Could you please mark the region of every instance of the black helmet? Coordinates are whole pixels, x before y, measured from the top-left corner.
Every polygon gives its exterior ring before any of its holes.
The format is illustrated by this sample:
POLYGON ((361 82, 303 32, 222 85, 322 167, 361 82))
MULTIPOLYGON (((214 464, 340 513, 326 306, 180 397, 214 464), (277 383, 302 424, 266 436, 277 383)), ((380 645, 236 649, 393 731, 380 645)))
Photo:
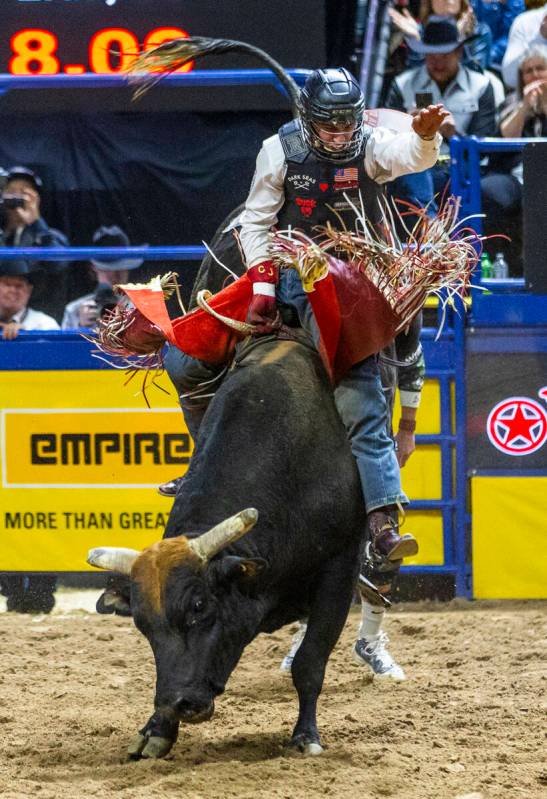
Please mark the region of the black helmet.
POLYGON ((340 163, 346 162, 358 156, 361 151, 363 143, 363 126, 364 96, 356 79, 344 68, 315 70, 306 81, 300 95, 300 107, 303 133, 305 141, 314 151, 319 158, 340 163), (318 136, 316 126, 323 123, 342 129, 354 123, 355 130, 351 139, 342 145, 333 146, 325 143, 318 136))

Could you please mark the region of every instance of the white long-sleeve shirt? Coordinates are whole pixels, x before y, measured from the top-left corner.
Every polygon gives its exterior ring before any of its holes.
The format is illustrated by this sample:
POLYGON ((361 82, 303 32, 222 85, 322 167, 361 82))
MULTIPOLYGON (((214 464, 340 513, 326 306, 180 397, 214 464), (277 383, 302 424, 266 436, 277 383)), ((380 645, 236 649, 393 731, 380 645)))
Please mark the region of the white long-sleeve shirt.
MULTIPOLYGON (((279 134, 265 140, 257 158, 256 169, 244 210, 239 220, 241 226, 240 237, 248 269, 269 258, 269 229, 277 223, 277 215, 285 200, 284 183, 287 165, 279 134)), ((399 133, 380 127, 373 129, 366 145, 364 158, 367 175, 379 184, 383 184, 405 174, 423 171, 433 166, 437 159, 442 138, 438 133, 432 141, 422 140, 415 132, 399 133)))

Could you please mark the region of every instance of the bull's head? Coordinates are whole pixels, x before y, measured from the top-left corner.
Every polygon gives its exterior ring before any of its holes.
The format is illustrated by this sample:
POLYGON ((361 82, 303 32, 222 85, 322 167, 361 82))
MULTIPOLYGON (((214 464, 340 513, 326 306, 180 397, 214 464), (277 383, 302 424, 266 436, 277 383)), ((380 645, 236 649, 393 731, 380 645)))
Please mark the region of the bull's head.
POLYGON ((97 548, 89 551, 88 561, 91 565, 129 575, 131 579, 131 610, 136 625, 149 641, 155 657, 157 676, 155 704, 156 712, 178 724, 179 720, 198 722, 210 718, 214 710, 214 697, 221 693, 245 646, 256 635, 256 620, 251 606, 259 603, 247 599, 242 613, 243 594, 247 593, 266 562, 257 558, 241 558, 221 551, 246 533, 256 524, 258 514, 255 509, 247 509, 228 519, 198 537, 190 538, 183 536, 163 540, 141 551, 115 548, 97 548))

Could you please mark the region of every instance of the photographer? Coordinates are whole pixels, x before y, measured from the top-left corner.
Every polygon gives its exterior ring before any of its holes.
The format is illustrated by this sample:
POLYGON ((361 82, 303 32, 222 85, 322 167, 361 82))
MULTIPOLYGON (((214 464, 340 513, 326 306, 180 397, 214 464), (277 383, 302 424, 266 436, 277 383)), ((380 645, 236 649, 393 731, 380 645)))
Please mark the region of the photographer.
MULTIPOLYGON (((97 285, 95 291, 78 298, 67 304, 64 311, 62 323, 62 329, 72 329, 82 327, 92 327, 103 311, 117 303, 112 290, 113 285, 128 282, 129 271, 136 269, 143 263, 143 259, 122 258, 114 260, 96 260, 92 259, 89 265, 97 285)), ((127 247, 131 244, 126 234, 117 226, 103 227, 94 232, 92 240, 93 246, 106 247, 127 247)))
MULTIPOLYGON (((65 247, 69 245, 68 239, 61 231, 50 227, 42 217, 40 211, 42 183, 40 177, 29 168, 22 166, 13 166, 3 175, 2 197, 0 203, 1 220, 0 225, 0 246, 15 247, 65 247)), ((65 261, 40 261, 41 270, 35 284, 33 299, 34 305, 40 310, 54 316, 63 308, 57 306, 58 298, 62 296, 63 287, 61 283, 61 278, 57 276, 56 291, 52 293, 51 276, 65 274, 69 263, 65 261)), ((29 265, 29 271, 34 271, 39 262, 31 261, 29 265)))
MULTIPOLYGON (((3 204, 2 211, 2 229, 0 233, 0 243, 4 246, 30 247, 39 246, 67 247, 68 243, 66 236, 58 230, 49 227, 40 214, 40 192, 42 188, 42 181, 33 171, 23 166, 14 166, 7 173, 2 191, 3 204)), ((50 262, 44 267, 50 272, 57 272, 65 268, 64 262, 50 262)))

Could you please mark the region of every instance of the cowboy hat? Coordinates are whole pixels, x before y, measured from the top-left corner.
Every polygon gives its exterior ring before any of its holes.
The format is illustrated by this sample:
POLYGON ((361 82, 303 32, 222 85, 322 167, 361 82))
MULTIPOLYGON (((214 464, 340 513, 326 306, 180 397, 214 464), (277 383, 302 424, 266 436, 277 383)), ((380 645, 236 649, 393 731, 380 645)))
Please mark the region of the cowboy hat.
POLYGON ((4 177, 6 183, 16 179, 21 179, 26 181, 32 185, 39 193, 43 186, 41 178, 33 171, 29 168, 24 166, 12 166, 7 172, 4 177))
MULTIPOLYGON (((111 226, 102 226, 94 233, 92 239, 93 245, 101 247, 127 247, 131 246, 128 236, 120 227, 115 225, 111 226)), ((144 258, 123 258, 103 260, 91 259, 91 263, 99 270, 117 271, 124 270, 132 270, 142 265, 144 258)))
POLYGON ((32 283, 43 273, 43 269, 34 263, 19 259, 19 260, 0 261, 0 277, 22 277, 32 283))
POLYGON ((414 52, 425 55, 430 54, 440 54, 452 52, 463 45, 477 38, 477 34, 462 38, 458 29, 456 21, 452 17, 433 15, 428 18, 423 30, 421 39, 406 39, 407 44, 414 52))

